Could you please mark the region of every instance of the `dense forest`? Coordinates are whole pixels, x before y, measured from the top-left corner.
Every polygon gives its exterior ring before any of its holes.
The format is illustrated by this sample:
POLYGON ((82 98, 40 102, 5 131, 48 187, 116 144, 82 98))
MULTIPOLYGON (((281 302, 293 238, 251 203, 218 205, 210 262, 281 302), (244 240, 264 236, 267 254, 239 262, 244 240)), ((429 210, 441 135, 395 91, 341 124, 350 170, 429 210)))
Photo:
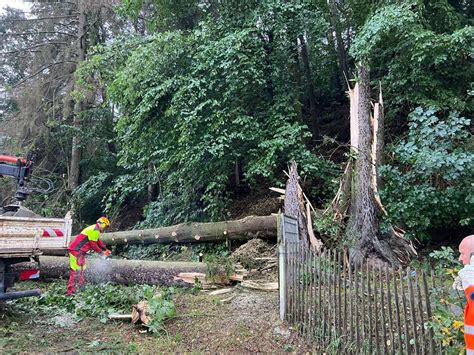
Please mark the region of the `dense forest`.
MULTIPOLYGON (((467 0, 267 0, 257 1, 227 0, 81 0, 33 2, 27 12, 8 7, 0 17, 1 48, 0 153, 19 155, 35 152, 35 175, 54 180, 55 190, 49 194, 32 196, 26 206, 45 216, 61 215, 72 208, 79 220, 90 222, 104 211, 114 217, 116 228, 165 226, 187 221, 216 221, 231 218, 238 203, 246 205, 274 197, 268 187, 283 187, 290 161, 297 161, 303 189, 317 210, 325 210, 335 195, 346 163, 351 157, 348 89, 360 80, 358 65, 364 65, 370 78, 371 99, 376 100, 382 91, 384 106, 384 142, 379 191, 386 212, 378 228, 397 224, 412 238, 422 242, 442 241, 472 233, 474 222, 474 144, 471 117, 474 110, 473 25, 474 6, 467 0)), ((339 227, 323 215, 315 219, 316 228, 326 241, 344 243, 339 227)), ((12 194, 8 179, 2 179, 1 196, 4 201, 12 194)))

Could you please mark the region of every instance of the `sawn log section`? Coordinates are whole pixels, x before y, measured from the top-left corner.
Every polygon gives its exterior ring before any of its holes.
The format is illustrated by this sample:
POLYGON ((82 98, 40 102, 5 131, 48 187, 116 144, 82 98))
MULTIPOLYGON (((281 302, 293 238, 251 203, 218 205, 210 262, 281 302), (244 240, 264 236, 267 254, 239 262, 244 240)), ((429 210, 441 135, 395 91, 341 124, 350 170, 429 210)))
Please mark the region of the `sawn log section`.
MULTIPOLYGON (((192 272, 207 273, 207 263, 189 262, 170 262, 156 261, 134 260, 121 260, 111 259, 103 260, 99 258, 88 258, 86 262, 87 267, 85 273, 86 277, 86 281, 95 283, 106 282, 110 282, 120 284, 156 284, 168 286, 172 285, 177 286, 185 286, 189 287, 193 285, 180 280, 175 280, 174 277, 183 272, 192 272)), ((42 278, 67 278, 69 274, 69 259, 66 257, 40 256, 40 272, 42 278)), ((16 271, 31 267, 28 263, 15 266, 16 271)))
POLYGON ((103 233, 102 239, 106 245, 143 244, 175 242, 179 243, 192 242, 205 242, 220 241, 228 239, 232 240, 243 239, 276 237, 277 233, 277 226, 276 215, 270 215, 268 216, 251 216, 238 220, 204 223, 185 223, 172 226, 153 229, 134 230, 109 233, 103 233))

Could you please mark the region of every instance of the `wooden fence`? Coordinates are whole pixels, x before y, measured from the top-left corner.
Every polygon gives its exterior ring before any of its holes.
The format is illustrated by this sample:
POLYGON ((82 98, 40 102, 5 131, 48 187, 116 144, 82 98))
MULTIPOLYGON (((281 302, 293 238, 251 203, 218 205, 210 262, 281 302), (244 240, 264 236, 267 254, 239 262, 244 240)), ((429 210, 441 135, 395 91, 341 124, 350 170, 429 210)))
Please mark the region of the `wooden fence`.
POLYGON ((311 342, 317 351, 331 353, 408 354, 439 354, 444 352, 435 339, 432 328, 426 326, 432 318, 434 297, 439 297, 439 286, 443 284, 443 280, 438 280, 432 272, 411 269, 399 270, 373 267, 368 264, 355 268, 350 267, 347 256, 344 252, 325 250, 317 252, 299 240, 296 220, 284 216, 282 222, 282 235, 279 252, 280 270, 280 314, 283 319, 297 327, 298 331, 311 342))

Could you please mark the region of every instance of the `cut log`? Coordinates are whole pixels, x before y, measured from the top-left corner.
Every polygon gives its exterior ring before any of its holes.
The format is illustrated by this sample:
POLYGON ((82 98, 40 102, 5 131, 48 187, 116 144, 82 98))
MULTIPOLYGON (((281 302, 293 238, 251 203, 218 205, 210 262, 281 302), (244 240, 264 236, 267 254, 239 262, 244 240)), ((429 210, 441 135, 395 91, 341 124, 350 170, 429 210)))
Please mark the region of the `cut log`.
POLYGON ((164 243, 207 242, 233 240, 242 240, 256 238, 268 238, 277 236, 277 230, 276 215, 271 215, 267 216, 249 216, 239 220, 235 220, 209 223, 188 223, 153 229, 134 230, 108 233, 104 233, 101 239, 107 245, 119 245, 143 243, 141 244, 164 243))
POLYGON ((140 301, 137 305, 133 305, 132 310, 132 316, 131 314, 132 323, 136 324, 140 320, 143 325, 148 326, 151 321, 151 319, 149 315, 148 314, 148 302, 146 301, 140 301))
POLYGON ((234 281, 239 282, 243 281, 244 277, 244 275, 240 275, 240 274, 235 273, 231 275, 227 278, 231 281, 234 281))
MULTIPOLYGON (((87 267, 85 273, 86 281, 95 283, 106 282, 110 282, 120 284, 155 284, 167 286, 193 286, 174 277, 181 273, 198 272, 204 275, 207 271, 207 266, 205 263, 189 262, 169 262, 137 260, 118 260, 112 259, 104 260, 97 258, 89 258, 85 261, 87 267)), ((42 278, 62 278, 67 279, 69 276, 69 259, 65 257, 40 256, 40 274, 42 278)), ((14 270, 19 270, 32 267, 30 262, 23 264, 17 264, 14 270)))
POLYGON ((278 282, 267 282, 267 283, 249 280, 246 280, 239 284, 243 287, 257 290, 266 291, 278 291, 278 282))
POLYGON ((188 284, 195 284, 197 280, 199 282, 200 282, 203 287, 208 284, 206 280, 206 275, 205 273, 193 272, 182 272, 175 276, 174 275, 174 280, 184 282, 188 284))
POLYGON ((201 288, 205 289, 214 288, 218 285, 228 285, 232 282, 229 281, 243 281, 243 276, 235 274, 228 276, 223 273, 222 275, 215 275, 212 279, 208 279, 205 273, 193 272, 184 272, 174 276, 174 280, 181 281, 190 285, 194 285, 199 281, 201 288))

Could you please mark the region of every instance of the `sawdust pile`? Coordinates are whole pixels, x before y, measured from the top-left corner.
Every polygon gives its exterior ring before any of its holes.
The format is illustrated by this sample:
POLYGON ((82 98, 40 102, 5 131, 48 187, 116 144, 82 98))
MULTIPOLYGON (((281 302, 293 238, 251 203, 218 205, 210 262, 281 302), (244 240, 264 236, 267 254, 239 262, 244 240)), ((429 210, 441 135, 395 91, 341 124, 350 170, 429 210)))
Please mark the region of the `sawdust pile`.
POLYGON ((252 239, 238 248, 232 253, 231 257, 233 262, 239 263, 244 267, 248 269, 253 269, 258 268, 265 264, 268 260, 270 258, 276 257, 276 245, 269 244, 261 239, 252 239))

